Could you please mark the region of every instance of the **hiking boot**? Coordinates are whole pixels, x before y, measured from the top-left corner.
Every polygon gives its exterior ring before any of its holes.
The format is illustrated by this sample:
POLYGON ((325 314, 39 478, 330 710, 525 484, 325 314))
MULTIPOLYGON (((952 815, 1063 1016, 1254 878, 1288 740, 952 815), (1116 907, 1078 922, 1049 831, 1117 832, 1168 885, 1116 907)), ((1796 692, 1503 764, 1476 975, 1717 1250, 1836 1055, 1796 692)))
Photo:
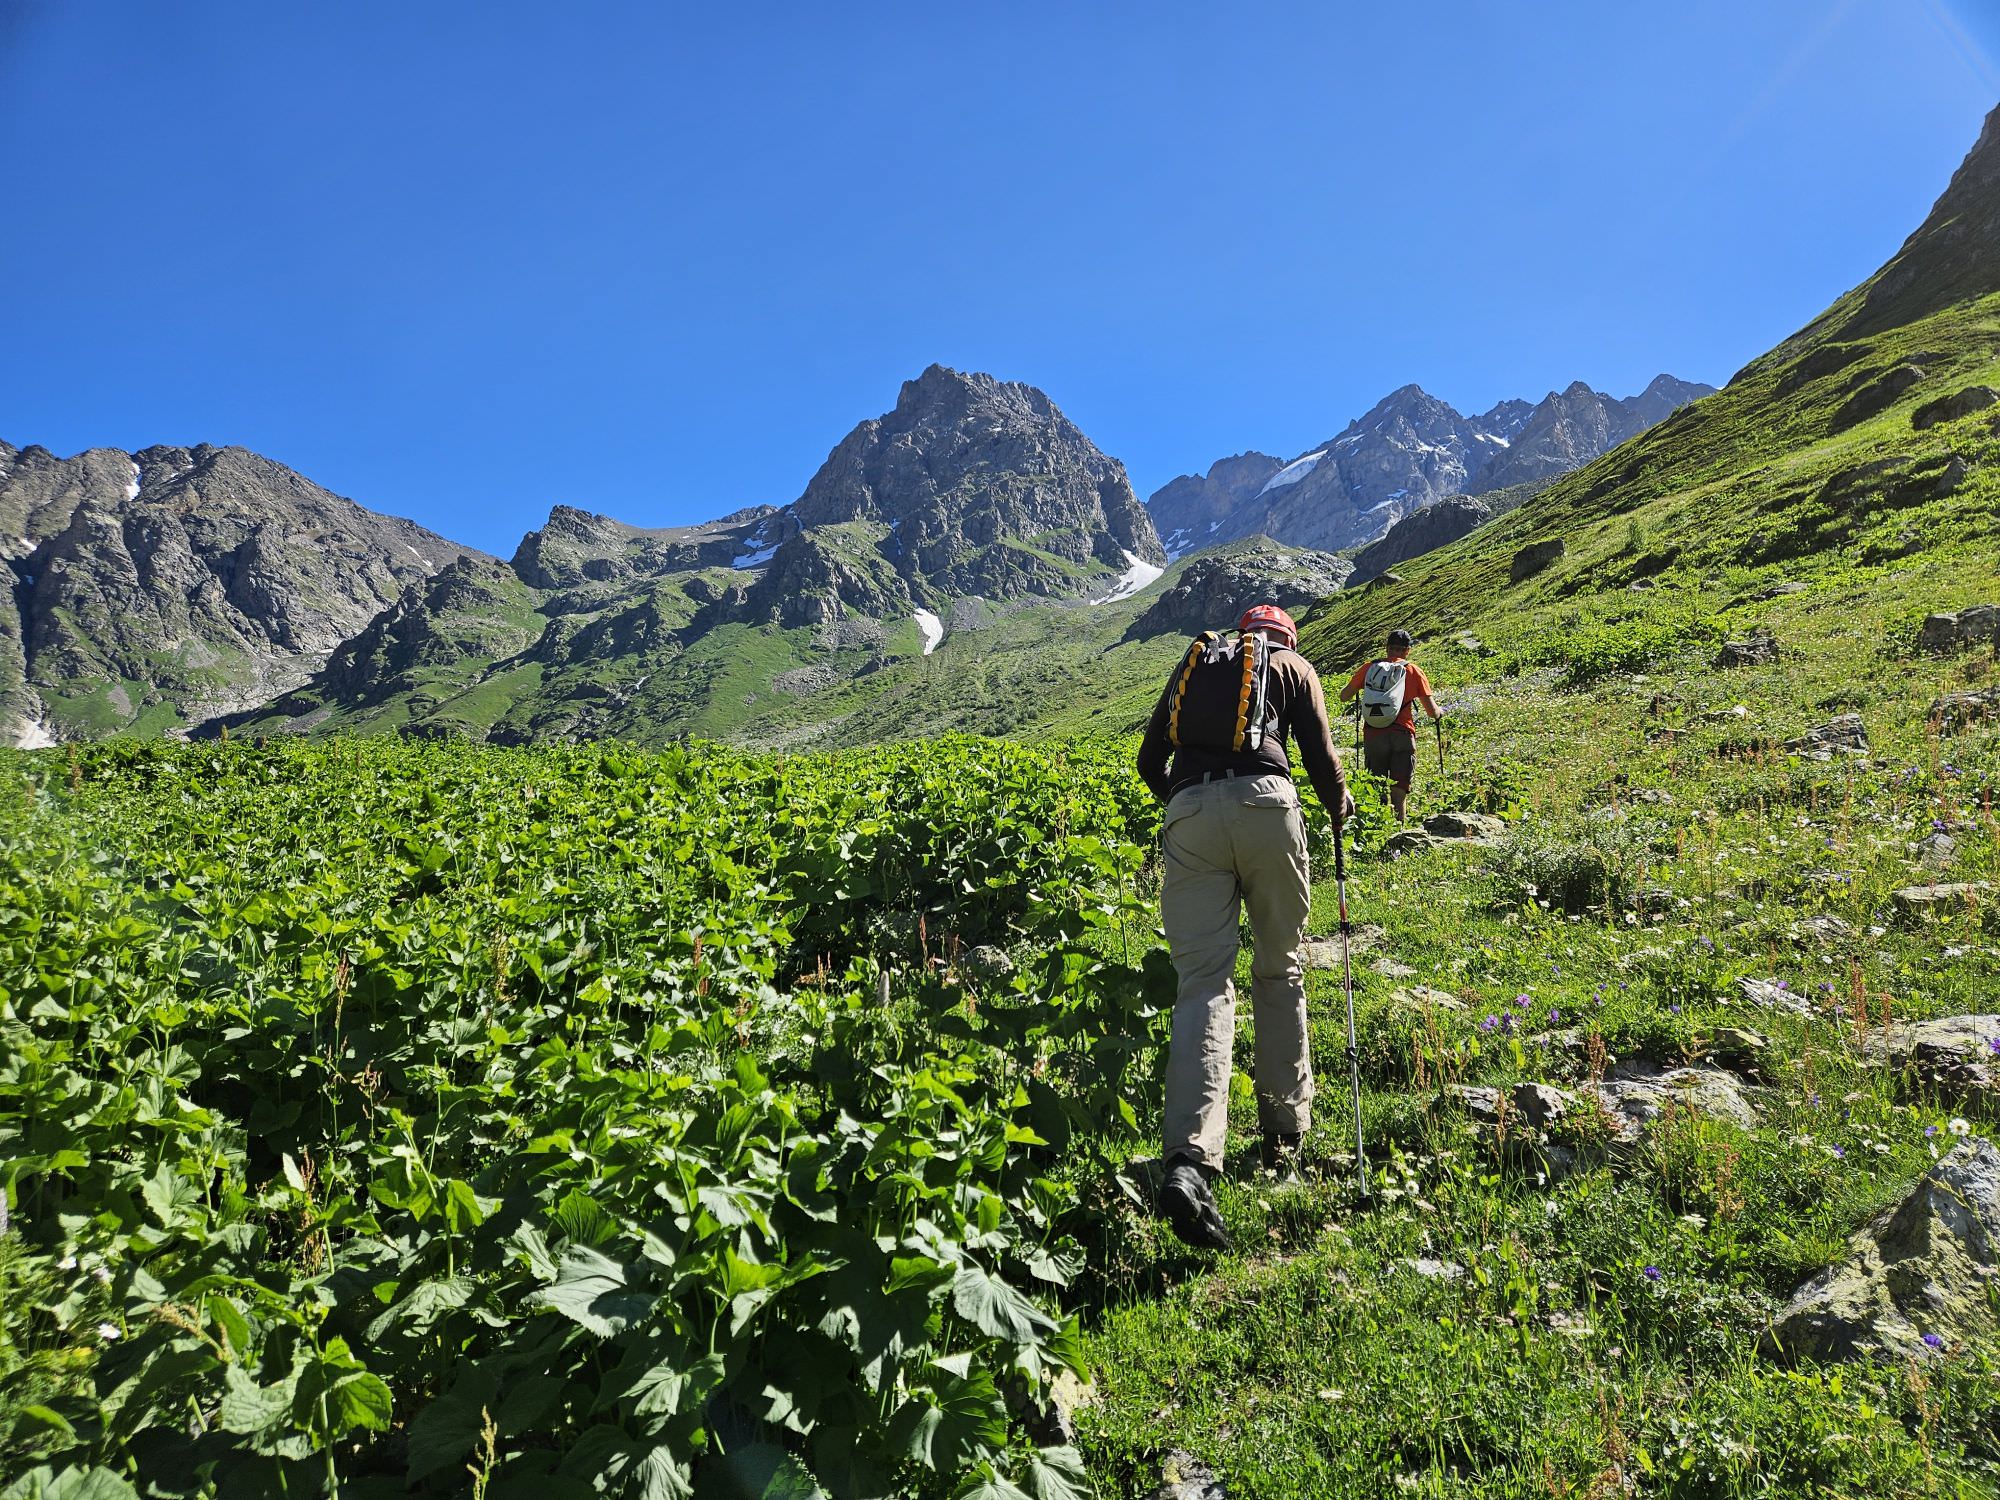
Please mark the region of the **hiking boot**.
POLYGON ((1184 1243, 1194 1248, 1221 1251, 1230 1249, 1230 1241, 1222 1222, 1205 1171, 1196 1163, 1185 1158, 1176 1158, 1169 1166, 1160 1195, 1160 1207, 1172 1231, 1184 1243))
POLYGON ((1266 1131, 1260 1139, 1260 1160, 1264 1170, 1280 1174, 1298 1169, 1303 1132, 1276 1132, 1266 1131))

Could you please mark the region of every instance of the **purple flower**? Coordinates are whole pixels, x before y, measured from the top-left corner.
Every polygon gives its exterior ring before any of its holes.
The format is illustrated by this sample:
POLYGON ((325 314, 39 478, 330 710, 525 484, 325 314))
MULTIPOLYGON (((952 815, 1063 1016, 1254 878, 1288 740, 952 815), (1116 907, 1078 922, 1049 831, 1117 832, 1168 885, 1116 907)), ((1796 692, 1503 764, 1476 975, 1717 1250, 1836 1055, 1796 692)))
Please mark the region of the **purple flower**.
POLYGON ((1713 953, 1715 950, 1715 944, 1707 935, 1700 935, 1697 939, 1698 944, 1708 953, 1713 953))
POLYGON ((1643 1273, 1648 1280, 1657 1281, 1661 1278, 1662 1272, 1657 1266, 1649 1265, 1644 1268, 1643 1273))
POLYGON ((1989 1051, 1996 1055, 2000 1055, 2000 1035, 1989 1039, 1989 1051))
POLYGON ((1501 1023, 1504 1030, 1511 1035, 1516 1029, 1514 1016, 1510 1013, 1501 1016, 1501 1023))
POLYGON ((1923 1134, 1927 1139, 1935 1136, 1938 1128, 1935 1124, 1931 1124, 1924 1127, 1923 1134))
POLYGON ((1681 1006, 1678 1004, 1673 1004, 1669 1006, 1670 1014, 1677 1015, 1681 1014, 1681 1006))
MULTIPOLYGON (((1550 1016, 1551 1025, 1560 1024, 1561 1018, 1561 1013, 1559 1009, 1551 1009, 1550 1016)), ((2000 1047, 1996 1047, 1996 1051, 2000 1051, 2000 1047)))
POLYGON ((1530 1004, 1530 997, 1526 994, 1518 994, 1513 998, 1513 1003, 1516 1008, 1523 1009, 1527 1009, 1530 1004))
POLYGON ((1833 1145, 1831 1149, 1833 1156, 1837 1159, 1844 1159, 1844 1148, 1838 1145, 1833 1145))
POLYGON ((1479 1029, 1483 1032, 1491 1032, 1499 1026, 1500 1022, 1496 1015, 1488 1014, 1479 1022, 1479 1029))
POLYGON ((1816 1091, 1809 1096, 1809 1104, 1813 1107, 1818 1107, 1821 1102, 1821 1097, 1816 1091))
POLYGON ((1940 1335, 1933 1332, 1922 1335, 1922 1342, 1933 1351, 1942 1349, 1944 1341, 1940 1335))

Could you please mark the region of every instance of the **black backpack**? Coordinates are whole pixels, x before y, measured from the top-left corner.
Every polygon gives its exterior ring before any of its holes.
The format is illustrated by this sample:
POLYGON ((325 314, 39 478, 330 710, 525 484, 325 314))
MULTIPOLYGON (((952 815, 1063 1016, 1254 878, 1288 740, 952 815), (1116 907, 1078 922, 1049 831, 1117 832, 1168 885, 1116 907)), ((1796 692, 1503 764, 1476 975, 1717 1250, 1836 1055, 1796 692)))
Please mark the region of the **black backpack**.
POLYGON ((1255 752, 1262 746, 1267 729, 1269 658, 1282 648, 1253 631, 1227 642, 1219 631, 1203 631, 1192 642, 1168 689, 1168 738, 1175 749, 1190 748, 1222 752, 1255 752))

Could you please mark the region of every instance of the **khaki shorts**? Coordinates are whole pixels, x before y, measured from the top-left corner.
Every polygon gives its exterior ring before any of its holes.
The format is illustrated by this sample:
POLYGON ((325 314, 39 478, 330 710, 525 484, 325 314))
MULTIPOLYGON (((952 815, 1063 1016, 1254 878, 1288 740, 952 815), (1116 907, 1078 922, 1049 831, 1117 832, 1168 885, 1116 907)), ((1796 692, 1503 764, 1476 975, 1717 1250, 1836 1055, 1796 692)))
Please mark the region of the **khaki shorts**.
POLYGON ((1365 737, 1363 746, 1364 764, 1368 772, 1385 777, 1397 786, 1408 788, 1412 782, 1416 758, 1416 737, 1414 731, 1393 730, 1365 737))

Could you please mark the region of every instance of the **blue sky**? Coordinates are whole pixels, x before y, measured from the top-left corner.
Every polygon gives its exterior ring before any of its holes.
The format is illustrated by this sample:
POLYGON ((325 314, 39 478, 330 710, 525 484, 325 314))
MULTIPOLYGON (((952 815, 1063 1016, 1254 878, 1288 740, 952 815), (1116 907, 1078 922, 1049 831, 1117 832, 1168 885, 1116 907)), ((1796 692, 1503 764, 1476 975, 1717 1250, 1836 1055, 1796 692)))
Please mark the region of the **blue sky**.
POLYGON ((558 501, 658 525, 794 498, 834 443, 931 360, 1038 383, 1148 492, 1174 475, 1251 446, 1291 457, 1409 380, 1469 410, 1581 380, 1627 395, 1661 369, 1718 383, 1874 269, 1919 221, 2000 96, 2000 7, 1970 0, 1685 0, 1675 5, 1449 0, 1426 4, 686 6, 462 0, 324 5, 0 0, 0 151, 7 187, 0 437, 68 453, 94 445, 241 442, 362 501, 503 554, 558 501))

